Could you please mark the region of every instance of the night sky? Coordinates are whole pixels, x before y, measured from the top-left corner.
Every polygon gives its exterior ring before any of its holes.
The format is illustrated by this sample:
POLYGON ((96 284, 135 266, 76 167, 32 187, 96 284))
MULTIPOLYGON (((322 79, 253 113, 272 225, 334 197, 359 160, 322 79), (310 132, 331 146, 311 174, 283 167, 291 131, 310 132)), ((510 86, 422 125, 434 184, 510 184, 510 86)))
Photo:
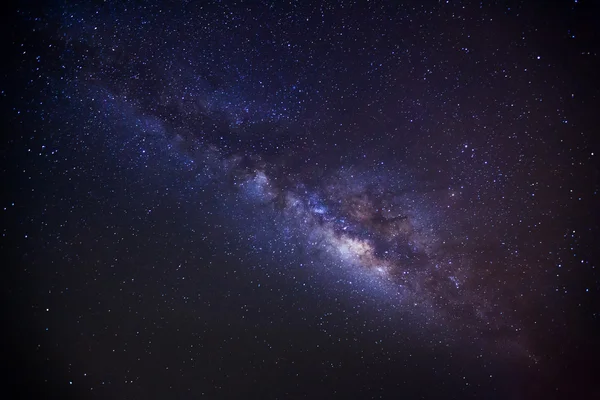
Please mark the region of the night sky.
POLYGON ((3 13, 1 96, 2 114, 2 209, 3 377, 19 398, 144 399, 429 399, 555 399, 598 396, 598 263, 593 250, 598 241, 600 88, 598 8, 592 1, 534 2, 284 2, 280 1, 152 2, 26 2, 3 13))

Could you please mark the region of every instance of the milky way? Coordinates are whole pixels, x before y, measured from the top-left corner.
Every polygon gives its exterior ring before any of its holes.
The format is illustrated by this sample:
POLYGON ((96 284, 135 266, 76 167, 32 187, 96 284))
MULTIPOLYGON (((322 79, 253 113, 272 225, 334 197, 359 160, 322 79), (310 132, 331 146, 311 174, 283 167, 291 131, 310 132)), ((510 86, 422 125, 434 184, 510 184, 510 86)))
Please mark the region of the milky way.
MULTIPOLYGON (((251 49, 240 49, 241 60, 222 59, 225 77, 210 78, 220 67, 216 59, 209 73, 198 71, 197 60, 214 54, 193 41, 201 26, 190 29, 190 36, 170 44, 168 33, 161 44, 160 34, 151 43, 132 34, 133 26, 154 31, 166 17, 152 14, 156 22, 145 21, 145 15, 123 9, 122 29, 115 31, 104 14, 87 15, 78 10, 64 14, 67 42, 77 39, 77 45, 60 50, 65 58, 82 57, 75 76, 68 85, 74 88, 73 98, 84 97, 114 126, 116 113, 123 118, 125 132, 114 145, 118 151, 132 146, 144 163, 152 164, 154 149, 143 150, 148 135, 164 136, 165 148, 184 159, 200 180, 211 178, 239 191, 242 200, 275 208, 282 232, 271 232, 277 243, 284 229, 293 230, 302 237, 293 246, 301 248, 310 263, 330 262, 321 268, 341 267, 366 286, 373 280, 395 294, 398 307, 415 309, 454 324, 471 326, 484 332, 508 328, 516 333, 522 328, 512 318, 512 288, 522 282, 515 270, 532 268, 519 255, 519 227, 503 228, 501 219, 516 219, 522 205, 505 203, 519 169, 534 167, 508 164, 499 153, 503 151, 480 123, 472 136, 446 142, 449 151, 432 149, 418 156, 435 165, 426 172, 412 165, 416 144, 407 149, 392 149, 397 158, 385 153, 386 142, 356 150, 343 145, 344 151, 330 151, 358 128, 353 120, 346 132, 343 116, 336 137, 321 143, 314 137, 331 128, 326 110, 319 121, 307 104, 332 104, 324 108, 342 110, 331 98, 322 99, 327 83, 310 79, 305 65, 294 81, 291 74, 275 85, 270 67, 251 67, 253 59, 267 56, 251 49), (501 261, 494 263, 486 251, 501 261)), ((351 115, 366 114, 359 123, 365 138, 393 129, 387 145, 402 146, 397 126, 380 123, 382 102, 377 109, 366 99, 359 110, 346 110, 351 115)), ((428 118, 425 103, 422 111, 407 110, 409 125, 428 118)), ((519 186, 532 186, 530 191, 519 189, 519 196, 533 197, 542 185, 538 182, 519 186)), ((400 113, 408 104, 421 101, 401 96, 400 113)), ((452 88, 460 92, 460 83, 435 88, 442 93, 452 88)), ((398 47, 398 61, 410 58, 398 47)), ((223 25, 210 30, 218 38, 223 25)), ((433 96, 437 109, 444 96, 433 96)), ((539 207, 533 200, 526 209, 539 207)), ((291 57, 293 53, 282 53, 278 57, 291 57)))
MULTIPOLYGON (((85 288, 111 276, 103 289, 120 288, 153 311, 166 298, 204 319, 206 309, 238 299, 244 312, 256 297, 243 291, 267 287, 290 307, 255 326, 271 325, 304 308, 300 299, 307 289, 322 307, 337 303, 321 320, 338 315, 327 337, 367 337, 382 334, 393 348, 411 334, 432 348, 466 348, 485 370, 505 361, 541 374, 556 369, 548 349, 570 335, 567 327, 588 318, 583 306, 598 282, 589 277, 595 266, 588 253, 598 186, 591 168, 596 156, 589 139, 595 116, 587 111, 596 92, 586 82, 594 68, 573 24, 550 28, 529 18, 540 10, 533 6, 436 4, 272 3, 165 4, 154 2, 143 4, 68 5, 16 12, 31 39, 13 35, 17 87, 1 94, 12 98, 9 123, 21 139, 13 142, 15 199, 4 210, 23 204, 26 224, 19 222, 15 231, 38 246, 19 247, 32 265, 55 255, 59 261, 38 269, 50 277, 37 286, 47 297, 85 288), (368 320, 355 330, 348 310, 368 310, 368 320), (192 286, 182 290, 153 275, 156 270, 192 286), (144 246, 157 248, 154 260, 132 261, 144 246), (566 44, 567 56, 547 44, 550 33, 566 44), (566 58, 581 64, 579 75, 560 62, 566 58), (78 273, 84 277, 69 286, 60 279, 78 273), (140 242, 145 226, 154 241, 140 242), (150 272, 128 273, 147 264, 150 272), (236 262, 213 261, 217 254, 236 262), (235 279, 235 284, 218 283, 219 279, 235 279), (188 303, 197 296, 196 310, 188 303)), ((106 302, 94 301, 76 317, 92 316, 121 307, 115 296, 106 302)), ((267 340, 227 324, 223 340, 250 338, 263 346, 267 340)), ((408 366, 413 353, 395 349, 380 358, 408 366)), ((295 358, 281 349, 272 369, 295 358)), ((34 295, 27 309, 51 311, 34 295)), ((152 343, 153 335, 136 328, 144 343, 152 343)), ((237 313, 223 305, 223 322, 237 313)), ((227 385, 212 385, 217 399, 227 385)), ((197 341, 210 340, 210 326, 197 341)), ((495 387, 510 387, 510 377, 495 387)), ((161 312, 158 321, 174 321, 161 312)), ((467 378, 457 373, 461 388, 467 378)), ((564 6, 576 14, 578 5, 564 6)))
MULTIPOLYGON (((424 182, 410 166, 392 159, 348 162, 341 161, 334 167, 320 167, 330 157, 316 149, 307 150, 311 157, 299 162, 293 152, 265 156, 253 148, 242 151, 222 142, 233 141, 228 135, 243 137, 253 124, 262 124, 261 129, 284 129, 284 135, 292 128, 281 126, 262 111, 244 116, 247 127, 239 128, 239 116, 213 105, 212 98, 199 100, 191 113, 181 104, 171 111, 176 120, 185 122, 186 135, 174 130, 157 116, 139 106, 140 100, 93 89, 87 97, 96 108, 101 103, 103 115, 110 125, 125 125, 124 133, 109 139, 112 152, 134 158, 143 175, 149 164, 158 163, 164 168, 174 168, 174 174, 187 173, 183 180, 188 201, 197 202, 205 185, 216 182, 220 190, 232 194, 233 204, 223 205, 225 223, 261 236, 252 247, 261 250, 269 242, 292 263, 302 266, 310 265, 314 273, 327 273, 325 279, 341 282, 349 292, 366 292, 375 298, 383 298, 399 319, 403 314, 418 315, 420 329, 429 330, 440 324, 454 335, 458 330, 472 339, 494 337, 486 345, 501 345, 504 351, 517 349, 518 357, 534 358, 517 317, 512 310, 511 286, 519 283, 514 276, 514 269, 525 267, 517 257, 510 266, 507 260, 496 266, 486 255, 485 248, 494 248, 494 252, 509 257, 510 250, 501 248, 504 243, 486 240, 487 229, 477 235, 472 215, 483 214, 486 219, 498 212, 467 198, 464 184, 443 187, 434 180, 424 182), (217 130, 218 138, 205 138, 204 131, 193 132, 197 125, 229 126, 227 133, 217 130), (265 231, 260 221, 264 218, 276 218, 276 225, 265 231), (508 287, 497 286, 500 276, 508 287)), ((493 170, 494 182, 500 187, 503 174, 493 170)), ((461 143, 458 152, 473 155, 474 151, 461 143)), ((169 106, 157 102, 153 107, 160 109, 169 106)), ((235 104, 228 103, 228 107, 236 109, 235 104)))

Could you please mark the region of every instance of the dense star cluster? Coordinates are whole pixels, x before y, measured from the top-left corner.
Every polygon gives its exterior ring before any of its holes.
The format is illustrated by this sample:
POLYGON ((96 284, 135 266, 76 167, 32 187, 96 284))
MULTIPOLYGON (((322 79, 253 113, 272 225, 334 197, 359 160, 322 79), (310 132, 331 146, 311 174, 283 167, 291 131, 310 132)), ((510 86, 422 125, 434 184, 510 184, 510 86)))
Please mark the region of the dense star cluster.
POLYGON ((163 2, 154 1, 26 6, 9 15, 10 74, 4 74, 1 90, 8 140, 2 154, 8 193, 4 201, 3 251, 10 252, 11 272, 7 289, 13 309, 15 356, 27 364, 15 372, 15 380, 49 393, 89 398, 167 398, 173 396, 219 398, 511 398, 566 397, 594 391, 582 367, 593 350, 591 327, 599 318, 591 303, 600 286, 591 249, 597 236, 598 175, 594 131, 598 125, 597 57, 591 5, 563 2, 550 12, 546 5, 445 2, 163 2))

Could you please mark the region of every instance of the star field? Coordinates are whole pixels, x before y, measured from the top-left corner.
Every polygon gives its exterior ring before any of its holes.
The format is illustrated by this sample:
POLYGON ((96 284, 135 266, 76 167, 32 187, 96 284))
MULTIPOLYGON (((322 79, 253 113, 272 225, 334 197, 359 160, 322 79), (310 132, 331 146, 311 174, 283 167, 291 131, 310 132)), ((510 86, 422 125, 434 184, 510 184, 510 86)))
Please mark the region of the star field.
POLYGON ((2 249, 6 256, 7 350, 16 367, 7 376, 22 397, 37 395, 82 398, 480 398, 498 399, 563 398, 600 393, 588 368, 596 351, 598 278, 594 247, 598 232, 598 152, 595 136, 598 124, 598 37, 593 4, 566 1, 556 4, 442 2, 148 2, 30 4, 7 14, 7 70, 0 85, 6 137, 2 153, 5 185, 2 249))

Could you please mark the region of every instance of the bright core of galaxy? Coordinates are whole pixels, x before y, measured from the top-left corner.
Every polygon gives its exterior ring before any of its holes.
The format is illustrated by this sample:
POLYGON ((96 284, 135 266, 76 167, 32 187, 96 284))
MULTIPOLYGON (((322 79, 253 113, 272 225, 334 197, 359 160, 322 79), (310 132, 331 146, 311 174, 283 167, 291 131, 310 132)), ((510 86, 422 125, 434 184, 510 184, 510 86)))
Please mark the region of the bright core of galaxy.
MULTIPOLYGON (((205 151, 201 142, 194 142, 194 151, 173 150, 188 165, 208 171, 211 177, 234 188, 237 201, 246 203, 262 216, 276 219, 276 226, 266 233, 279 246, 284 246, 298 263, 311 264, 313 269, 326 269, 331 272, 328 279, 334 277, 346 283, 349 291, 369 292, 376 299, 385 298, 387 307, 401 313, 416 313, 433 326, 443 324, 452 330, 463 330, 470 335, 501 334, 515 346, 521 347, 518 322, 510 316, 510 303, 503 300, 487 270, 477 256, 469 256, 473 249, 482 246, 481 239, 469 239, 454 219, 462 200, 461 190, 449 188, 422 190, 400 166, 388 168, 382 163, 374 167, 364 168, 343 165, 309 184, 302 176, 311 174, 310 164, 298 175, 287 175, 280 164, 265 162, 254 154, 226 156, 214 146, 205 151)), ((256 221, 247 229, 261 231, 261 223, 256 221)))

